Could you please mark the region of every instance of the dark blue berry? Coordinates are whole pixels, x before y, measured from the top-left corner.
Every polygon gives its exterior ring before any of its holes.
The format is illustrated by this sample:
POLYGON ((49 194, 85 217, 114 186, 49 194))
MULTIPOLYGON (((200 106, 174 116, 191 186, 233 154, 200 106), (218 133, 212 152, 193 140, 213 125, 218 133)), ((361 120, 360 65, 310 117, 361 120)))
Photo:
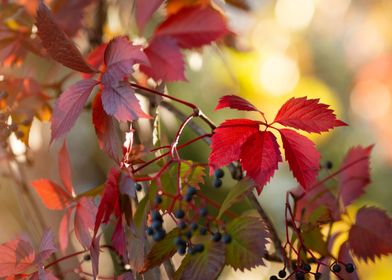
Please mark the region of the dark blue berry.
POLYGON ((186 246, 181 246, 177 247, 177 253, 182 256, 186 254, 186 246))
POLYGON ((272 280, 278 280, 278 277, 274 275, 272 275, 272 277, 271 275, 269 279, 272 280))
POLYGON ((148 227, 146 230, 147 235, 151 236, 152 234, 153 236, 154 231, 152 227, 148 227))
POLYGON ((184 199, 186 202, 190 202, 192 200, 193 196, 188 194, 185 194, 184 199))
POLYGON ((167 235, 166 234, 165 230, 162 229, 157 231, 153 234, 153 237, 152 237, 154 241, 159 241, 163 239, 165 239, 163 238, 167 235))
POLYGON ((136 183, 135 185, 135 189, 138 191, 141 191, 142 189, 142 185, 140 183, 136 183))
POLYGON ((181 219, 185 216, 185 212, 181 209, 177 209, 174 214, 176 218, 181 219))
POLYGON ((158 220, 153 220, 151 224, 151 228, 155 230, 160 230, 162 227, 162 222, 158 220))
POLYGON ((208 212, 207 208, 204 207, 200 209, 199 212, 200 216, 204 217, 207 216, 208 212))
POLYGON ((152 220, 161 221, 163 221, 161 214, 158 212, 160 211, 154 210, 151 212, 151 216, 152 220))
POLYGON ((327 161, 325 164, 325 167, 329 170, 333 168, 333 163, 331 161, 327 161))
POLYGON ((199 253, 203 252, 205 247, 204 246, 203 244, 195 244, 194 247, 193 246, 195 252, 199 253))
POLYGON ((227 244, 231 243, 232 239, 232 237, 228 234, 224 234, 222 238, 223 242, 226 244, 227 244))
POLYGON ((177 227, 181 230, 185 229, 187 225, 186 224, 184 221, 180 221, 179 223, 178 221, 177 227))
POLYGON ((195 255, 193 254, 197 253, 194 248, 195 247, 188 247, 188 253, 191 255, 195 255))
POLYGON ((86 261, 90 261, 91 259, 91 258, 90 254, 87 254, 83 256, 83 260, 86 261))
POLYGON ((155 204, 161 204, 163 200, 162 201, 162 196, 158 195, 157 195, 154 200, 155 204))
POLYGON ((286 271, 283 269, 279 271, 278 274, 279 277, 282 278, 286 277, 286 271))
POLYGON ((222 236, 223 235, 219 232, 215 232, 212 237, 212 240, 215 242, 219 242, 221 240, 222 236))
POLYGON ((191 239, 192 237, 192 232, 191 231, 187 231, 186 230, 185 235, 187 239, 191 239))
POLYGON ((316 272, 314 276, 315 280, 320 280, 322 276, 323 275, 319 272, 316 272))
POLYGON ((352 263, 348 263, 345 265, 345 269, 347 273, 353 273, 355 269, 354 265, 352 263))
POLYGON ((186 242, 179 236, 174 239, 174 244, 177 246, 186 246, 186 242))
POLYGON ((198 226, 198 224, 194 222, 192 223, 191 223, 190 227, 193 231, 197 230, 198 226))
POLYGON ((202 235, 206 235, 208 231, 207 228, 203 227, 202 226, 199 230, 199 233, 202 235))
POLYGON ((224 171, 221 169, 216 169, 214 173, 214 174, 216 178, 220 178, 224 177, 224 171))
POLYGON ((189 186, 186 193, 187 194, 192 196, 196 194, 197 193, 197 189, 195 187, 191 186, 189 186))
POLYGON ((305 278, 305 274, 301 271, 297 271, 295 274, 295 279, 298 280, 304 280, 305 278))
POLYGON ((332 271, 336 273, 339 273, 341 270, 341 266, 338 264, 334 264, 332 267, 332 271))
POLYGON ((304 271, 309 272, 310 272, 311 268, 312 267, 308 264, 303 264, 302 267, 304 271))
POLYGON ((218 178, 215 178, 213 181, 213 186, 216 188, 220 188, 222 185, 222 180, 218 178))

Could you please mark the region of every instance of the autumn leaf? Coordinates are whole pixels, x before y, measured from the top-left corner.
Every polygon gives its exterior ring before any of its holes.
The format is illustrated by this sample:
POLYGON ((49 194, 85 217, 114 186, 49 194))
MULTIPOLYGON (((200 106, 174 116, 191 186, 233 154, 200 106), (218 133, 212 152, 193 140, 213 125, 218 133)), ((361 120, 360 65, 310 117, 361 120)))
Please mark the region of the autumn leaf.
POLYGON ((309 190, 316 180, 320 168, 319 164, 320 158, 320 154, 316 149, 314 143, 304 136, 303 136, 292 130, 286 129, 280 129, 279 131, 282 137, 283 145, 285 152, 285 157, 294 176, 302 187, 306 190, 309 190))
POLYGON ((218 11, 210 6, 201 6, 198 5, 194 6, 185 7, 169 17, 157 27, 154 37, 169 36, 175 39, 181 48, 197 48, 210 43, 222 37, 228 33, 228 30, 224 16, 218 11))
POLYGON ((94 229, 95 222, 95 218, 97 211, 97 209, 91 198, 82 197, 79 200, 75 209, 74 228, 76 237, 84 248, 89 248, 91 244, 92 240, 92 235, 91 233, 94 229))
POLYGON ((259 110, 252 104, 246 100, 241 97, 234 95, 225 95, 219 99, 218 104, 215 109, 216 110, 222 109, 224 108, 228 108, 246 111, 255 111, 259 112, 259 110))
POLYGON ((79 81, 70 87, 60 95, 56 102, 54 109, 51 123, 52 135, 52 141, 58 139, 69 131, 73 126, 82 111, 84 106, 88 99, 93 89, 98 83, 97 81, 90 79, 79 81))
MULTIPOLYGON (((346 240, 339 248, 338 259, 344 263, 347 264, 349 263, 354 264, 354 261, 352 256, 351 256, 349 244, 346 240)), ((355 269, 352 273, 347 273, 345 269, 343 269, 339 274, 343 279, 352 280, 360 280, 358 273, 359 272, 355 269)))
POLYGON ((356 147, 350 149, 345 157, 341 166, 341 171, 338 176, 339 182, 339 193, 342 199, 344 205, 347 206, 364 193, 366 188, 370 182, 370 154, 373 148, 373 145, 365 148, 360 146, 356 147))
POLYGON ((238 269, 242 271, 253 268, 260 265, 265 265, 263 259, 267 251, 266 245, 268 244, 269 235, 263 223, 259 218, 242 216, 231 221, 226 225, 226 231, 233 238, 230 244, 226 245, 226 259, 225 263, 237 270, 238 269))
POLYGON ((48 209, 55 210, 62 210, 66 208, 72 201, 71 195, 66 192, 62 187, 51 181, 46 179, 42 179, 31 182, 32 185, 41 199, 43 203, 48 209))
POLYGON ((164 1, 162 0, 152 0, 148 1, 142 0, 136 0, 135 3, 135 12, 136 22, 139 29, 141 31, 143 30, 146 23, 147 22, 151 19, 151 17, 153 14, 160 6, 164 1))
POLYGON ((70 221, 73 210, 73 208, 70 208, 66 210, 60 222, 58 234, 59 236, 59 241, 60 249, 62 252, 66 252, 65 251, 68 246, 70 229, 70 221))
POLYGON ((141 65, 140 70, 155 80, 163 80, 169 82, 177 81, 186 80, 184 73, 185 69, 183 56, 180 49, 177 44, 176 40, 172 38, 167 36, 162 37, 154 38, 149 45, 144 51, 148 58, 151 66, 141 65))
POLYGON ((363 207, 357 212, 355 224, 352 225, 349 231, 348 243, 354 255, 366 262, 369 261, 375 261, 375 258, 384 255, 388 255, 392 253, 392 242, 391 238, 392 234, 392 220, 385 211, 375 207, 363 207))
POLYGON ((35 256, 35 252, 30 242, 22 238, 18 238, 7 242, 0 245, 0 277, 6 277, 12 275, 18 274, 24 272, 34 264, 35 256))
POLYGON ((319 99, 307 99, 307 97, 303 97, 299 98, 291 98, 281 107, 276 116, 274 122, 280 123, 280 124, 309 132, 321 133, 338 126, 346 126, 347 124, 337 119, 332 109, 329 109, 329 105, 319 103, 319 99))
POLYGON ((74 191, 72 180, 72 176, 71 165, 70 161, 67 146, 65 141, 59 152, 58 159, 58 163, 60 176, 63 183, 67 192, 72 196, 75 194, 74 191))
POLYGON ((37 13, 37 21, 38 35, 41 39, 43 45, 52 58, 65 66, 77 71, 85 73, 92 73, 96 72, 84 59, 82 55, 75 45, 61 29, 56 22, 47 6, 42 2, 40 2, 37 13))

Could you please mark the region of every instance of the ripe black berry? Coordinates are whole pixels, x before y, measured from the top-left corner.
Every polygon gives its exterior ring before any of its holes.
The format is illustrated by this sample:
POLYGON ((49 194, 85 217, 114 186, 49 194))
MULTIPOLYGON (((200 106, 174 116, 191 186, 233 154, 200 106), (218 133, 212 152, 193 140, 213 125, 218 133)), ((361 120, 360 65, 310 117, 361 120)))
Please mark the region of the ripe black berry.
POLYGON ((181 219, 185 216, 185 212, 181 209, 177 209, 174 214, 176 218, 181 219))
POLYGON ((177 253, 182 256, 186 254, 186 246, 178 246, 177 249, 177 253))
POLYGON ((190 202, 192 200, 193 196, 188 194, 185 194, 184 199, 186 202, 190 202))
POLYGON ((151 228, 155 230, 160 230, 162 227, 162 222, 158 220, 153 220, 151 224, 151 228))
POLYGON ((283 270, 281 270, 278 272, 278 276, 281 278, 287 277, 286 276, 286 272, 283 268, 283 270))
POLYGON ((272 275, 272 277, 271 275, 269 279, 272 280, 278 280, 278 277, 274 275, 272 275))
POLYGON ((152 227, 148 227, 146 230, 147 235, 151 236, 152 234, 153 236, 154 231, 152 227))
POLYGON ((339 273, 341 270, 341 266, 338 264, 334 264, 332 267, 332 271, 336 273, 339 273))
POLYGON ((88 254, 87 254, 83 256, 83 260, 86 261, 90 261, 91 260, 91 256, 88 254))
POLYGON ((214 242, 219 242, 221 240, 222 236, 223 235, 219 232, 217 232, 213 234, 212 239, 214 242))
POLYGON ((295 279, 298 280, 304 280, 305 278, 305 274, 301 271, 297 271, 295 274, 295 279))
POLYGON ((214 173, 214 174, 216 178, 220 178, 224 177, 224 171, 221 169, 216 169, 214 173))
POLYGON ((177 225, 177 227, 181 230, 185 229, 186 227, 186 223, 184 221, 180 221, 177 225))
POLYGON ((192 223, 191 223, 190 227, 193 231, 197 230, 198 226, 198 224, 194 222, 192 223))
POLYGON ((202 235, 206 235, 208 231, 207 228, 203 227, 202 226, 199 230, 199 233, 202 235))
POLYGON ((196 252, 194 248, 195 247, 188 247, 188 252, 190 255, 194 255, 196 252))
POLYGON ((194 247, 194 251, 200 253, 204 251, 204 245, 202 244, 195 244, 194 247))
POLYGON ((216 188, 220 188, 222 185, 222 180, 218 178, 215 178, 213 181, 213 186, 216 188))
POLYGON ((154 220, 159 221, 163 221, 161 214, 158 212, 160 211, 154 210, 151 212, 151 217, 154 222, 154 220))
POLYGON ((142 185, 140 183, 136 183, 135 185, 135 189, 140 192, 142 189, 142 185))
POLYGON ((203 207, 204 208, 200 208, 199 212, 200 216, 204 217, 207 216, 208 212, 207 208, 203 207))
POLYGON ((189 186, 186 193, 187 194, 192 196, 196 194, 197 193, 197 189, 195 187, 191 186, 189 186))
POLYGON ((164 238, 166 235, 166 233, 164 229, 159 229, 161 230, 158 230, 154 233, 152 238, 153 238, 154 241, 159 241, 163 239, 164 239, 164 238))
POLYGON ((316 272, 314 276, 315 280, 317 280, 321 279, 322 275, 320 272, 316 272))
POLYGON ((162 196, 158 195, 155 197, 154 203, 155 201, 155 204, 161 204, 162 202, 162 196))
POLYGON ((331 161, 327 161, 325 164, 325 167, 329 170, 333 168, 333 163, 331 161))
POLYGON ((232 237, 228 234, 224 234, 222 238, 223 242, 226 244, 227 244, 231 243, 232 239, 232 237))
POLYGON ((192 237, 192 232, 191 231, 187 231, 186 233, 185 231, 185 235, 187 239, 191 239, 192 237))
POLYGON ((304 271, 309 272, 310 272, 311 268, 312 267, 308 264, 303 264, 302 267, 304 271))
POLYGON ((186 242, 179 236, 174 239, 174 244, 177 246, 186 246, 186 242))
POLYGON ((354 265, 352 263, 348 263, 345 265, 345 269, 347 273, 353 273, 355 269, 354 265))

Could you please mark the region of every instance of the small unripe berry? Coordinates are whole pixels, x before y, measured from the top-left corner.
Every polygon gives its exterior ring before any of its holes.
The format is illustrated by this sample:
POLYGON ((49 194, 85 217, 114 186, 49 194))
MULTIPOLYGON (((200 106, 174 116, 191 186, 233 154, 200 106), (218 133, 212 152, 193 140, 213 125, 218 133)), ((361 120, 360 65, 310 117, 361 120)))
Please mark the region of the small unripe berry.
POLYGON ((216 169, 214 173, 214 174, 216 178, 220 178, 224 177, 224 172, 223 170, 219 168, 220 169, 216 169))
POLYGON ((345 265, 345 269, 347 273, 353 273, 355 269, 354 265, 352 263, 348 263, 345 265))
POLYGON ((339 273, 341 270, 341 266, 338 264, 334 264, 332 268, 332 271, 336 273, 339 273))
POLYGON ((279 271, 278 274, 279 277, 282 278, 286 277, 286 271, 283 269, 279 271))

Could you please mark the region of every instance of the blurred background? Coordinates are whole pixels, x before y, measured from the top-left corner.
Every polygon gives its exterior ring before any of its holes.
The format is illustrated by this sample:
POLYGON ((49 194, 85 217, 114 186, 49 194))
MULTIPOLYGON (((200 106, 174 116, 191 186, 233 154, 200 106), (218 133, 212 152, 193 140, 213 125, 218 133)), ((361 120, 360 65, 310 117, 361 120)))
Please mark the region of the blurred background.
MULTIPOLYGON (((372 154, 372 182, 365 195, 350 207, 354 210, 364 205, 377 205, 392 213, 392 150, 391 146, 392 134, 392 0, 280 0, 276 1, 248 0, 244 9, 217 3, 228 14, 230 27, 236 35, 222 43, 212 45, 203 49, 186 52, 186 76, 189 82, 172 83, 167 85, 170 94, 194 102, 217 124, 227 118, 256 117, 231 110, 213 111, 219 97, 225 94, 237 94, 249 100, 265 113, 268 120, 272 120, 279 107, 292 96, 315 98, 320 98, 323 103, 330 104, 339 118, 350 125, 322 135, 312 136, 322 154, 322 164, 330 160, 336 169, 351 146, 376 144, 372 154)), ((106 169, 111 164, 98 148, 89 113, 84 113, 67 137, 72 163, 74 184, 78 193, 104 182, 106 169)), ((25 168, 25 175, 30 180, 40 178, 58 179, 56 152, 59 146, 55 144, 49 146, 50 124, 35 119, 31 130, 29 158, 35 159, 31 166, 25 168)), ((30 231, 28 223, 28 212, 21 211, 21 200, 10 179, 4 176, 0 179, 0 243, 5 241, 24 231, 30 231)), ((284 162, 279 170, 260 196, 260 201, 271 215, 281 234, 283 234, 283 210, 285 191, 297 185, 284 162)), ((132 16, 132 1, 112 0, 107 3, 107 21, 104 34, 105 42, 116 35, 127 34, 133 39, 141 42, 145 40, 136 30, 132 16)), ((375 264, 357 263, 361 279, 372 280, 392 279, 392 258, 384 257, 375 264)), ((225 270, 221 279, 265 279, 280 268, 268 265, 267 269, 261 267, 245 273, 225 270)), ((42 81, 55 81, 69 73, 65 68, 56 64, 34 69, 42 81)), ((206 162, 210 150, 203 142, 183 152, 182 157, 206 162)), ((179 124, 169 112, 162 110, 162 119, 169 139, 179 124)), ((11 68, 0 67, 0 80, 9 73, 23 76, 32 71, 21 65, 11 68)), ((14 137, 10 144, 16 154, 21 154, 21 162, 29 162, 25 155, 26 146, 14 137)), ((61 214, 41 208, 48 222, 56 228, 61 214)), ((144 36, 148 37, 162 17, 159 12, 150 23, 144 36)), ((83 31, 77 38, 79 46, 83 48, 86 35, 83 31)), ((64 89, 80 77, 74 75, 65 82, 64 89)), ((86 10, 86 22, 93 14, 94 6, 86 10)), ((40 61, 38 57, 29 54, 26 61, 40 61)), ((37 239, 37 233, 32 233, 32 237, 37 239)), ((2 170, 8 167, 2 162, 2 170)))

